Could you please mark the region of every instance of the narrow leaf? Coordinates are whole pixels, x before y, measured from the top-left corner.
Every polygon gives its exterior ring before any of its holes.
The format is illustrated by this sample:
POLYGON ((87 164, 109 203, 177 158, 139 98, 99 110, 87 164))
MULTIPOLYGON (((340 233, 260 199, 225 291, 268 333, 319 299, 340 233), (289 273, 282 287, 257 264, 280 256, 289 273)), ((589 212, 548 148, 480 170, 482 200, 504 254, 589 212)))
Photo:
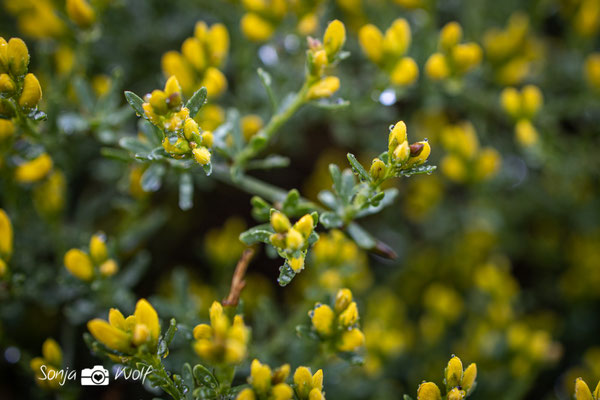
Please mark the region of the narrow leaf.
POLYGON ((194 118, 203 105, 205 104, 207 96, 207 91, 206 87, 202 87, 195 92, 186 104, 186 108, 188 108, 190 113, 190 118, 194 118))
POLYGON ((369 174, 362 165, 356 158, 352 153, 348 153, 347 158, 351 166, 354 173, 357 174, 362 181, 371 181, 371 178, 369 174))
POLYGON ((145 113, 143 109, 143 105, 144 101, 138 96, 134 93, 130 91, 125 91, 124 93, 127 101, 136 112, 138 115, 145 118, 145 113))

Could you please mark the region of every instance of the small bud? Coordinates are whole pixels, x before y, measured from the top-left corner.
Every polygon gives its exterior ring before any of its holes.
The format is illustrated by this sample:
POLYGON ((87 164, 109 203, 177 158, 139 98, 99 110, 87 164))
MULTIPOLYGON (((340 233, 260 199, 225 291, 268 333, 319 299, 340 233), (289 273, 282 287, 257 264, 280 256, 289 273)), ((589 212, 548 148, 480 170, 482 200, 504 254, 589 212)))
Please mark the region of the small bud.
POLYGON ((4 73, 0 74, 0 94, 7 96, 11 95, 15 91, 16 87, 13 81, 8 74, 4 73))
POLYGON ((466 391, 467 396, 473 388, 477 375, 477 367, 475 363, 472 363, 464 370, 463 379, 462 378, 461 388, 466 391))
POLYGON ((247 388, 243 390, 237 395, 236 400, 256 400, 256 397, 253 390, 249 388, 247 388))
POLYGON ((322 390, 316 389, 318 388, 313 388, 310 392, 308 398, 308 400, 325 400, 325 399, 321 391, 322 390))
POLYGON ((70 273, 79 279, 85 281, 90 281, 93 277, 93 272, 94 274, 92 263, 88 255, 82 251, 78 249, 71 249, 65 254, 64 258, 64 262, 65 266, 70 273))
POLYGON ((340 21, 336 19, 335 21, 330 22, 325 32, 323 42, 324 40, 324 46, 327 56, 330 61, 334 59, 344 45, 346 38, 346 32, 344 24, 340 21))
POLYGON ((431 382, 425 382, 420 384, 417 391, 417 400, 441 400, 441 394, 439 389, 435 383, 431 382))
POLYGON ((317 305, 312 312, 311 320, 314 327, 317 332, 322 336, 327 336, 331 335, 333 331, 334 313, 332 309, 327 305, 317 305))
POLYGON ((538 87, 533 85, 526 85, 521 92, 522 106, 524 115, 531 118, 537 114, 543 103, 543 97, 542 93, 538 87))
POLYGON ((15 131, 15 126, 13 122, 11 120, 7 119, 0 119, 0 141, 13 135, 15 131))
POLYGON ((533 125, 530 120, 526 119, 520 119, 517 123, 515 127, 515 136, 517 141, 521 146, 526 147, 530 147, 536 144, 539 139, 539 135, 536 129, 533 125))
POLYGON ((310 65, 311 74, 318 77, 322 75, 325 67, 327 66, 328 62, 327 54, 325 50, 317 50, 313 55, 311 59, 311 67, 310 65))
POLYGON ((181 156, 181 155, 189 153, 190 149, 191 149, 189 145, 188 141, 181 137, 165 137, 162 142, 162 145, 166 152, 170 153, 172 155, 177 155, 181 156))
POLYGON ((450 359, 445 372, 445 376, 446 384, 449 388, 453 388, 461 385, 462 380, 463 376, 463 367, 460 358, 455 356, 450 359))
POLYGON ((25 76, 23 85, 23 89, 21 95, 19 99, 19 105, 23 108, 35 108, 41 99, 42 97, 42 92, 40 84, 37 78, 34 74, 30 73, 25 76))
POLYGON ((339 318, 339 322, 342 326, 347 327, 354 325, 358 321, 359 315, 356 303, 352 301, 345 310, 340 314, 339 318))
POLYGON ((403 86, 410 85, 416 81, 419 75, 419 71, 418 67, 416 63, 411 57, 405 57, 400 59, 391 72, 390 79, 393 84, 403 86))
POLYGON ((106 260, 108 256, 106 244, 105 240, 105 236, 102 234, 95 234, 91 238, 89 246, 90 250, 90 254, 94 262, 98 264, 106 260))
POLYGON ((213 65, 220 66, 224 61, 228 54, 230 42, 229 34, 227 28, 222 23, 216 23, 209 29, 207 36, 208 36, 207 40, 210 51, 210 60, 213 65))
POLYGON ((363 345, 365 341, 365 337, 362 331, 357 328, 355 328, 348 331, 345 331, 342 335, 340 343, 338 345, 338 349, 341 351, 354 351, 363 345))
POLYGON ((500 101, 503 108, 508 114, 514 118, 518 116, 521 110, 521 97, 518 92, 515 88, 509 87, 511 88, 505 88, 501 93, 500 101))
POLYGON ((247 142, 256 134, 262 129, 263 125, 263 121, 261 117, 252 113, 241 118, 240 123, 242 134, 247 142))
POLYGON ((115 260, 111 259, 109 259, 100 265, 99 270, 101 275, 105 277, 109 277, 115 275, 118 271, 118 265, 115 260))
POLYGON ((374 181, 378 181, 382 179, 384 177, 386 169, 385 163, 381 160, 379 158, 375 158, 372 162, 369 172, 369 173, 371 177, 374 181))
POLYGON ((383 35, 381 31, 375 26, 371 24, 367 24, 360 29, 359 34, 359 41, 362 49, 369 59, 375 63, 379 65, 383 58, 383 35))
POLYGON ((285 237, 283 233, 275 233, 271 235, 270 234, 269 240, 272 245, 278 248, 282 249, 286 247, 285 237))
POLYGON ((300 249, 304 244, 305 240, 302 234, 297 230, 293 228, 290 228, 286 235, 286 245, 287 249, 294 251, 300 249))
POLYGON ((254 359, 251 364, 251 375, 250 382, 255 391, 260 395, 267 395, 271 386, 271 375, 272 373, 270 367, 267 365, 262 364, 256 359, 254 359))
POLYGON ((212 337, 213 331, 211 326, 207 324, 200 324, 196 326, 195 326, 193 330, 193 335, 194 339, 198 340, 203 339, 208 339, 212 337))
POLYGON ((207 62, 205 53, 201 42, 196 38, 192 37, 185 40, 182 45, 181 52, 183 55, 195 69, 199 71, 203 71, 206 67, 207 62))
POLYGON ((288 263, 289 265, 295 273, 297 273, 301 272, 304 268, 305 262, 305 258, 303 257, 297 257, 299 258, 294 258, 288 259, 288 263))
POLYGON ((271 225, 276 232, 281 233, 285 233, 291 228, 291 224, 288 218, 282 213, 278 211, 274 211, 270 217, 270 221, 271 225))
POLYGON ((227 87, 227 82, 226 78, 222 72, 216 68, 210 66, 205 73, 204 79, 201 85, 206 87, 209 97, 214 97, 218 96, 224 92, 227 87))
POLYGON ((273 34, 275 30, 275 26, 255 13, 246 13, 242 18, 240 22, 241 30, 246 37, 251 40, 257 42, 263 42, 269 39, 273 34))
POLYGON ((90 5, 86 0, 66 0, 66 9, 68 17, 81 28, 87 28, 91 26, 95 20, 95 13, 93 9, 90 5))
POLYGON ((59 345, 55 340, 51 339, 46 339, 42 346, 42 354, 44 359, 50 364, 59 368, 62 364, 63 355, 62 357, 62 351, 59 345))
POLYGON ((450 72, 447 62, 443 54, 439 53, 433 53, 428 59, 425 65, 425 72, 431 79, 436 80, 441 80, 445 79, 449 76, 450 72))
POLYGON ((391 154, 397 146, 402 143, 406 141, 407 137, 407 129, 404 121, 398 121, 394 126, 390 132, 388 139, 388 150, 391 154))
POLYGON ((386 31, 383 44, 385 52, 390 56, 397 58, 405 54, 410 45, 411 39, 411 31, 408 22, 403 18, 397 18, 386 31))
POLYGON ((303 399, 307 398, 312 388, 312 376, 310 371, 307 367, 301 366, 295 370, 293 379, 296 386, 296 391, 299 397, 303 399))
POLYGON ((6 50, 6 57, 8 69, 14 77, 20 77, 26 74, 27 72, 30 59, 28 49, 24 41, 19 38, 11 38, 8 43, 6 50))
POLYGON ((429 143, 426 141, 422 141, 411 145, 410 148, 410 157, 407 163, 408 166, 417 166, 423 164, 428 158, 430 154, 431 150, 429 143))
POLYGON ((6 260, 10 259, 12 253, 13 247, 13 230, 11 222, 8 216, 4 210, 0 208, 0 258, 6 260))
POLYGON ((25 183, 31 183, 36 182, 46 177, 53 167, 53 162, 50 156, 46 153, 43 153, 36 158, 18 166, 15 171, 15 178, 18 182, 25 183))
POLYGON ((294 228, 302 234, 305 239, 307 239, 313 231, 314 227, 314 222, 313 218, 310 214, 306 214, 299 220, 294 224, 294 228))
POLYGON ((592 394, 587 384, 581 378, 577 378, 575 385, 575 399, 578 400, 594 400, 592 396, 592 394))
POLYGON ((450 51, 452 47, 456 46, 462 39, 462 27, 458 23, 453 21, 448 23, 444 26, 440 32, 439 44, 441 49, 445 51, 450 51))
POLYGON ((464 390, 460 390, 459 388, 455 387, 447 393, 447 400, 461 400, 465 398, 466 394, 464 390))
POLYGON ((404 141, 403 143, 396 147, 396 148, 392 154, 392 158, 397 162, 402 163, 406 162, 409 158, 411 153, 411 149, 407 141, 404 141))
POLYGON ((200 133, 198 124, 194 119, 190 118, 189 118, 185 120, 183 129, 185 138, 189 141, 196 141, 199 137, 199 133, 200 133))
POLYGON ((475 67, 480 64, 483 56, 481 47, 475 43, 466 43, 455 46, 452 51, 452 57, 457 68, 460 72, 464 73, 475 67))
POLYGON ((329 76, 322 79, 316 83, 312 85, 307 94, 307 99, 311 100, 323 98, 330 97, 339 89, 340 85, 340 81, 338 77, 334 76, 329 76))
POLYGON ((149 328, 144 324, 143 324, 137 323, 134 328, 132 342, 133 340, 134 345, 139 346, 147 342, 150 338, 151 337, 149 328))
POLYGON ((201 138, 202 145, 208 148, 210 148, 213 146, 214 142, 214 136, 212 132, 208 131, 202 133, 201 138))
POLYGON ((205 147, 202 146, 192 150, 195 159, 198 164, 202 165, 206 165, 210 162, 211 158, 211 154, 209 150, 205 147))

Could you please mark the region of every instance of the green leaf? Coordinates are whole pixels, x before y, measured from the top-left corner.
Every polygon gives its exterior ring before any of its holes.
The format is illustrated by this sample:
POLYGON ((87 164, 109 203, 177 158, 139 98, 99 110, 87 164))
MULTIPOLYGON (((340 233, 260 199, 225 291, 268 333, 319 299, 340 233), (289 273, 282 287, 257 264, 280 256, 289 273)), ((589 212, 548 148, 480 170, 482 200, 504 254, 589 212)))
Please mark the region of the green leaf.
POLYGON ((205 104, 207 96, 207 91, 206 87, 202 87, 195 92, 186 104, 186 108, 189 108, 190 118, 194 118, 203 105, 205 104))
POLYGON ((284 214, 289 215, 294 214, 300 199, 300 194, 298 190, 297 189, 293 189, 288 192, 288 193, 282 205, 282 209, 284 213, 284 214))
POLYGON ((144 135, 148 140, 149 143, 154 147, 162 145, 163 136, 164 136, 160 129, 146 120, 140 119, 138 124, 138 128, 144 135))
POLYGON ((175 318, 171 318, 169 325, 169 327, 165 333, 164 335, 164 339, 168 346, 171 343, 178 329, 176 320, 175 318))
POLYGON ((355 223, 350 223, 347 228, 347 232, 358 245, 360 247, 367 250, 371 250, 375 247, 376 243, 375 239, 366 231, 362 227, 355 223))
POLYGON ((154 163, 156 164, 151 164, 149 168, 144 172, 141 178, 141 185, 143 190, 147 192, 154 192, 159 190, 162 185, 162 178, 166 171, 165 165, 154 163))
POLYGON ((193 375, 196 380, 197 384, 213 390, 217 389, 219 385, 217 380, 215 377, 207 368, 200 364, 196 364, 193 369, 193 375))
POLYGON ((326 212, 325 212, 320 215, 320 221, 323 226, 328 229, 336 228, 340 228, 343 224, 343 222, 341 218, 335 213, 330 211, 326 212))
POLYGON ((289 265, 287 261, 286 259, 286 261, 280 268, 280 274, 277 280, 279 284, 279 285, 283 287, 288 285, 292 280, 295 276, 296 274, 289 265))
POLYGON ((258 196, 253 196, 251 199, 251 204, 253 207, 251 212, 252 212, 253 217, 259 221, 269 221, 271 205, 263 199, 258 196))
POLYGON ((352 153, 348 153, 347 158, 351 166, 354 173, 358 175, 361 181, 366 181, 370 182, 371 178, 369 174, 362 165, 356 158, 352 153))
POLYGON ((275 97, 271 87, 272 81, 270 74, 261 68, 258 68, 257 72, 261 81, 261 82, 264 87, 267 94, 273 111, 277 110, 277 101, 275 97))
POLYGON ((432 165, 421 165, 419 166, 405 170, 397 170, 396 172, 396 176, 402 176, 409 177, 413 175, 424 174, 430 174, 437 169, 437 167, 432 165))
POLYGON ((193 206, 194 186, 193 185, 192 175, 188 172, 180 174, 179 185, 179 206, 181 210, 185 211, 191 209, 193 206))
POLYGON ((339 193, 341 190, 342 185, 341 182, 341 172, 338 166, 334 164, 330 164, 329 167, 330 176, 331 176, 333 184, 335 191, 339 193))
POLYGON ((246 165, 246 170, 259 169, 263 169, 284 168, 290 165, 290 158, 278 155, 271 155, 261 160, 250 160, 246 165))
POLYGON ((271 229, 269 224, 263 224, 254 227, 240 234, 239 239, 245 244, 250 245, 254 244, 258 242, 269 243, 269 238, 273 232, 269 229, 271 229))
POLYGON ((345 170, 342 172, 340 189, 338 189, 338 194, 346 204, 350 204, 353 195, 356 182, 354 175, 350 170, 345 170))
POLYGON ((339 98, 334 99, 326 98, 318 101, 313 102, 312 104, 319 108, 329 110, 336 110, 348 107, 350 105, 350 101, 339 98))
POLYGON ((327 190, 322 190, 324 191, 319 192, 317 198, 318 196, 319 201, 328 207, 332 209, 336 209, 339 205, 338 203, 338 199, 336 197, 331 191, 327 190))
POLYGON ((130 153, 122 149, 118 149, 107 147, 102 147, 100 150, 101 155, 104 157, 120 161, 128 162, 132 160, 131 159, 130 153))
POLYGON ((144 101, 138 96, 134 93, 130 91, 125 91, 124 93, 127 101, 136 112, 139 116, 146 118, 143 106, 144 101))

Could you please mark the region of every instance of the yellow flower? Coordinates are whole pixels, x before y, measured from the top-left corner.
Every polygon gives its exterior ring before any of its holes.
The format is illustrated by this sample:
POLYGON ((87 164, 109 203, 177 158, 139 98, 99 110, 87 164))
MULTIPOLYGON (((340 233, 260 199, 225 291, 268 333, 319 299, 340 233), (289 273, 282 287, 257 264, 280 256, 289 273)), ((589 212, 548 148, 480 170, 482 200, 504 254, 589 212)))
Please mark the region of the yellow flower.
POLYGON ((44 178, 49 173, 53 166, 53 161, 47 153, 43 153, 36 158, 17 166, 15 173, 15 177, 18 182, 25 183, 29 183, 36 182, 44 178))
POLYGON ((13 122, 11 120, 7 119, 1 119, 0 117, 0 141, 1 141, 13 135, 15 131, 15 126, 13 122))
POLYGON ((463 375, 463 367, 460 358, 454 356, 449 361, 446 369, 445 376, 447 386, 452 387, 456 387, 461 383, 463 375))
POLYGON ((2 56, 3 60, 3 64, 5 64, 12 75, 19 78, 26 74, 30 59, 28 49, 24 41, 19 38, 11 38, 6 45, 5 55, 2 56))
POLYGON ((334 76, 327 76, 322 79, 311 86, 307 94, 307 99, 311 100, 323 98, 330 97, 339 89, 340 85, 340 81, 338 77, 334 76))
POLYGON ((296 370, 293 377, 294 383, 296 387, 296 393, 298 396, 299 400, 311 400, 316 399, 322 398, 323 378, 323 371, 320 369, 312 376, 310 369, 301 365, 296 370))
POLYGON ((417 400, 441 400, 441 394, 439 389, 435 383, 431 382, 425 382, 418 386, 417 395, 417 400))
POLYGON ((105 261, 108 256, 106 244, 106 239, 103 233, 98 233, 93 235, 90 241, 89 247, 91 256, 94 262, 99 264, 105 261))
POLYGON ((345 352, 354 351, 363 346, 365 341, 365 337, 362 331, 357 328, 350 329, 352 330, 342 332, 340 343, 338 345, 338 349, 345 352))
POLYGON ((93 337, 110 349, 118 351, 127 354, 133 354, 135 348, 144 345, 149 345, 151 350, 156 347, 160 333, 160 325, 157 313, 150 303, 144 299, 140 299, 137 303, 135 309, 134 314, 126 318, 123 315, 118 309, 111 308, 109 312, 109 318, 108 322, 101 319, 94 319, 88 322, 88 328, 93 337))
POLYGON ((9 96, 13 94, 16 89, 15 83, 9 75, 5 73, 1 73, 3 74, 0 74, 0 93, 6 96, 9 96))
POLYGON ((359 42, 363 51, 371 61, 378 65, 382 61, 383 55, 383 35, 381 31, 375 26, 371 24, 367 24, 360 29, 359 34, 359 42))
POLYGON ((423 164, 428 158, 430 154, 431 150, 430 144, 426 140, 418 142, 410 146, 410 158, 408 159, 407 166, 417 166, 423 164))
POLYGON ((377 181, 383 178, 385 173, 386 167, 385 163, 381 160, 379 158, 375 158, 372 162, 369 172, 369 173, 373 180, 377 181))
POLYGON ((575 399, 578 400, 594 400, 594 398, 587 384, 581 378, 577 378, 575 386, 575 399))
POLYGON ((240 22, 240 26, 243 34, 249 39, 253 41, 259 42, 263 42, 269 39, 273 34, 275 30, 275 26, 255 13, 246 13, 242 18, 240 22))
POLYGON ((250 114, 241 118, 240 123, 242 134, 244 138, 247 142, 256 134, 262 129, 264 123, 261 117, 255 114, 250 114))
POLYGON ((42 92, 40 84, 36 76, 32 73, 28 73, 24 78, 23 87, 19 101, 19 105, 24 108, 35 108, 38 104, 42 97, 42 92))
POLYGON ((53 390, 60 388, 60 379, 56 374, 62 365, 62 351, 58 343, 53 339, 49 338, 44 341, 42 348, 42 357, 36 357, 31 360, 30 367, 34 373, 36 382, 40 387, 53 390), (44 366, 46 370, 46 377, 42 372, 44 366))
POLYGON ((428 59, 425 65, 425 72, 431 79, 436 80, 441 80, 445 79, 449 76, 450 72, 448 67, 447 62, 443 54, 439 53, 433 53, 428 59))
POLYGON ((323 43, 327 56, 330 61, 334 59, 344 45, 346 38, 346 32, 344 24, 340 21, 336 19, 329 23, 324 35, 323 43))
POLYGON ((483 56, 481 47, 475 43, 467 43, 463 44, 459 44, 452 49, 452 56, 456 67, 460 73, 464 73, 470 70, 481 63, 482 57, 483 56))
POLYGON ((445 51, 449 51, 461 42, 463 33, 462 28, 459 23, 453 21, 448 23, 444 26, 440 32, 439 44, 441 49, 445 51))
POLYGON ((533 125, 530 120, 524 119, 520 119, 517 123, 515 127, 515 136, 518 143, 524 147, 530 147, 536 144, 539 139, 539 135, 537 131, 533 125))
POLYGON ((383 47, 387 57, 391 57, 396 58, 404 55, 410 46, 411 40, 412 39, 410 26, 406 20, 398 17, 386 31, 383 41, 383 47))
POLYGON ((193 156, 197 163, 203 166, 208 164, 211 160, 211 153, 206 147, 202 146, 192 150, 193 156))
POLYGON ((82 251, 78 249, 71 249, 64 255, 64 262, 65 266, 70 273, 79 279, 86 281, 90 281, 93 277, 94 273, 92 262, 90 258, 87 254, 82 251))
POLYGON ((0 259, 7 261, 9 260, 12 254, 13 246, 13 230, 11 222, 8 216, 4 210, 0 208, 0 259))
POLYGON ((332 309, 328 305, 324 305, 318 304, 315 309, 311 311, 312 315, 311 316, 312 324, 316 331, 321 335, 326 337, 332 334, 333 330, 333 324, 335 315, 332 309))
POLYGON ((393 84, 403 86, 410 85, 416 81, 419 75, 419 71, 418 67, 416 63, 411 57, 405 57, 400 59, 393 69, 390 76, 390 80, 393 84))
POLYGON ((441 169, 442 173, 452 180, 456 182, 464 182, 467 177, 467 169, 462 159, 458 155, 449 154, 442 159, 441 164, 441 169))
POLYGON ((95 19, 95 13, 93 9, 90 5, 86 0, 66 0, 66 11, 69 18, 81 28, 86 28, 90 27, 93 23, 95 19))

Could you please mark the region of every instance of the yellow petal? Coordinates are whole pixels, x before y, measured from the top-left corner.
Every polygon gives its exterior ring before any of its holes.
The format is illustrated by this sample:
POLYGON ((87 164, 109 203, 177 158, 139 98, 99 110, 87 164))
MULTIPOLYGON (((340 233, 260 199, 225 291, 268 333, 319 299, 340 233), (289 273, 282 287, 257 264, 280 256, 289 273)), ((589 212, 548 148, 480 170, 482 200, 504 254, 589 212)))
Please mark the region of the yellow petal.
POLYGON ((158 316, 156 311, 148 301, 144 299, 141 299, 137 302, 135 310, 134 315, 136 319, 136 324, 142 324, 147 326, 150 331, 151 336, 153 340, 157 340, 160 334, 160 328, 158 316))
POLYGON ((44 341, 42 348, 42 354, 45 360, 50 364, 56 367, 60 367, 62 364, 62 352, 60 347, 58 343, 53 339, 49 338, 44 341))
POLYGON ((94 273, 92 263, 88 255, 82 251, 78 249, 71 249, 64 255, 64 262, 65 266, 70 273, 79 279, 86 281, 92 280, 94 273))
POLYGON ((109 324, 108 322, 101 319, 95 319, 90 321, 89 321, 87 325, 90 332, 94 338, 109 348, 115 350, 123 352, 129 352, 129 344, 130 336, 125 332, 109 324))
POLYGON ((13 244, 13 231, 11 222, 6 213, 3 209, 0 209, 0 255, 3 259, 8 260, 12 254, 13 244))

